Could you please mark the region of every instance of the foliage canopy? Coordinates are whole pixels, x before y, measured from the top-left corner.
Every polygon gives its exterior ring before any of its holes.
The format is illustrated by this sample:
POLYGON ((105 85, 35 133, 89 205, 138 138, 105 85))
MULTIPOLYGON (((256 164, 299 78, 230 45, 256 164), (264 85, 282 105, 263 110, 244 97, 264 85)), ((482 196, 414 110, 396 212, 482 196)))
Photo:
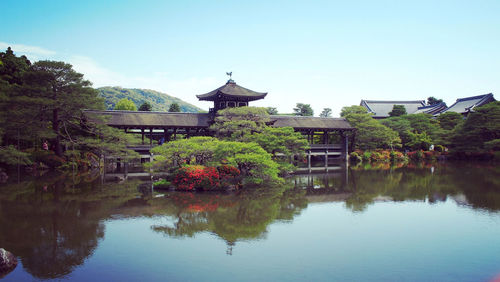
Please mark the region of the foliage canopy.
POLYGON ((116 104, 114 110, 118 110, 133 111, 137 111, 137 108, 133 101, 132 101, 127 98, 122 98, 124 99, 120 99, 116 104))
POLYGON ((297 103, 295 108, 293 110, 295 115, 298 116, 313 116, 314 114, 314 112, 310 105, 310 104, 297 103))

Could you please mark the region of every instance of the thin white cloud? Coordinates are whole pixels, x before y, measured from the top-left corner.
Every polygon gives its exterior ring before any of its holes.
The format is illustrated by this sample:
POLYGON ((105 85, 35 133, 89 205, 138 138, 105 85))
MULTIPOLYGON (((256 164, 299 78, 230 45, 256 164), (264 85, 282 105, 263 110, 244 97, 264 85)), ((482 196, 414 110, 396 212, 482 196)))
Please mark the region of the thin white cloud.
POLYGON ((159 91, 181 99, 185 101, 203 108, 207 108, 212 105, 201 103, 196 99, 195 94, 200 94, 208 89, 212 89, 218 87, 220 82, 216 79, 211 77, 194 77, 179 79, 172 79, 167 72, 159 72, 146 76, 127 76, 104 67, 91 58, 84 56, 71 56, 67 61, 72 64, 74 69, 79 72, 84 74, 85 79, 91 81, 94 87, 111 86, 120 86, 126 88, 134 88, 149 89, 159 91))
POLYGON ((43 56, 48 57, 55 55, 57 53, 54 51, 50 50, 40 47, 36 46, 32 46, 21 44, 12 44, 4 42, 0 42, 0 50, 5 50, 9 47, 11 47, 13 51, 17 54, 23 54, 29 56, 34 56, 39 57, 43 56))

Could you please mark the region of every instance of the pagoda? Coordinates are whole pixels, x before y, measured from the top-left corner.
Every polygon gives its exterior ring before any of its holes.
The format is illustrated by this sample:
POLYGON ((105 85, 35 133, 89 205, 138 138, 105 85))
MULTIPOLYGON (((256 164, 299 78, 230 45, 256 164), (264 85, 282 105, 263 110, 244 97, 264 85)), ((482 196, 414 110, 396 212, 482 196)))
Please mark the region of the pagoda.
POLYGON ((219 110, 227 108, 248 106, 248 102, 263 99, 268 93, 258 92, 242 87, 237 84, 230 78, 226 84, 216 89, 205 94, 195 95, 201 101, 214 101, 214 107, 210 109, 209 113, 215 113, 219 110))

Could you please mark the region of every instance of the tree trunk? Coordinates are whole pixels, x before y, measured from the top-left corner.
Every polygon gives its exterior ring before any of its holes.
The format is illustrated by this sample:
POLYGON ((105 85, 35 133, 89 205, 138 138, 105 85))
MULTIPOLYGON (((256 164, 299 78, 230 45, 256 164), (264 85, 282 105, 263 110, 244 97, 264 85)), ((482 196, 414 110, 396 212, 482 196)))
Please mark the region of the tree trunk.
POLYGON ((58 109, 54 109, 53 112, 53 121, 52 119, 53 130, 56 135, 53 145, 55 154, 60 157, 64 157, 63 156, 62 148, 60 143, 59 124, 59 120, 58 109))

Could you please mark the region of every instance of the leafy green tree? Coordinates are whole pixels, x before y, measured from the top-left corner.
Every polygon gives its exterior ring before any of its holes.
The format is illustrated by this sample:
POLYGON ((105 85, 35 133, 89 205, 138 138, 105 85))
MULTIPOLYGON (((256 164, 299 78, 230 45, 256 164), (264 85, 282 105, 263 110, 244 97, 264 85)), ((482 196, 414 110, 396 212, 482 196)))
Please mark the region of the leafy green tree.
POLYGON ((61 140, 65 139, 72 140, 67 127, 78 127, 82 118, 82 113, 83 109, 103 109, 103 101, 97 97, 97 91, 91 87, 91 83, 83 79, 83 75, 73 70, 71 65, 63 62, 49 61, 37 61, 31 68, 32 72, 28 80, 39 89, 40 97, 46 101, 46 107, 44 113, 50 124, 55 138, 51 139, 56 155, 62 157, 63 153, 61 140))
POLYGON ((282 127, 278 128, 274 127, 265 127, 262 132, 250 135, 244 137, 243 140, 247 142, 254 142, 258 144, 268 152, 274 156, 283 155, 287 157, 290 157, 294 155, 302 155, 309 146, 309 145, 301 133, 297 132, 296 133, 292 127, 282 127))
POLYGON ((430 97, 428 97, 427 102, 428 105, 433 105, 438 104, 444 101, 442 99, 438 99, 432 96, 430 97))
POLYGON ((175 103, 172 103, 169 108, 168 112, 181 112, 181 110, 179 104, 175 103))
POLYGON ((360 106, 353 106, 351 107, 345 107, 341 110, 346 119, 351 125, 357 129, 356 134, 355 146, 360 149, 367 150, 373 150, 377 148, 392 148, 401 146, 401 140, 397 132, 383 125, 379 122, 371 117, 370 113, 367 113, 365 108, 360 106))
POLYGON ((352 105, 354 106, 344 107, 341 110, 341 117, 345 117, 350 114, 367 114, 368 112, 366 108, 362 106, 352 105))
POLYGON ((208 165, 209 163, 214 161, 214 155, 218 140, 212 137, 194 137, 184 140, 178 140, 169 142, 157 147, 153 148, 152 151, 155 155, 155 159, 153 166, 156 170, 165 171, 172 167, 180 167, 185 164, 189 164, 208 165))
POLYGON ((134 102, 126 98, 122 98, 124 99, 120 99, 116 104, 114 108, 114 110, 118 110, 133 111, 137 111, 137 108, 134 102))
POLYGON ((169 142, 157 147, 152 150, 158 156, 152 164, 155 169, 164 170, 175 165, 179 167, 185 164, 191 164, 210 165, 217 166, 223 164, 228 164, 237 167, 245 177, 246 183, 254 183, 258 184, 264 181, 282 181, 278 176, 278 164, 273 161, 270 154, 256 143, 252 142, 247 143, 234 141, 221 141, 211 137, 195 137, 185 140, 181 140, 169 142))
POLYGON ((15 56, 14 52, 12 50, 9 46, 5 52, 0 53, 0 59, 2 62, 0 70, 0 78, 10 84, 15 84, 19 85, 23 84, 23 77, 24 73, 28 70, 32 63, 24 55, 19 57, 15 56))
POLYGON ((494 148, 497 141, 494 140, 500 139, 500 101, 496 101, 491 103, 475 108, 462 125, 459 125, 456 129, 456 133, 453 137, 453 143, 456 151, 480 151, 486 149, 486 146, 494 148))
MULTIPOLYGON (((41 149, 42 140, 49 140, 50 147, 58 156, 63 157, 63 147, 67 148, 64 153, 68 157, 80 158, 83 152, 93 152, 99 155, 104 152, 125 152, 132 155, 136 153, 125 148, 125 140, 130 140, 131 136, 127 136, 123 131, 105 126, 104 122, 98 123, 91 122, 83 113, 83 109, 103 109, 103 100, 97 97, 97 92, 91 87, 90 82, 83 79, 83 75, 74 71, 70 65, 63 62, 45 61, 40 61, 32 65, 23 57, 16 57, 12 52, 0 53, 5 64, 0 68, 0 102, 0 130, 9 138, 2 140, 8 144, 12 144, 16 141, 17 147, 41 149)), ((19 159, 21 163, 26 164, 22 159, 22 155, 12 151, 13 146, 5 146, 0 152, 5 158, 13 156, 19 159)))
POLYGON ((237 107, 235 108, 229 108, 218 111, 213 124, 210 128, 210 130, 214 131, 216 137, 224 139, 237 141, 242 139, 246 135, 262 132, 266 126, 266 123, 270 121, 270 118, 266 108, 250 107, 237 107))
POLYGON ((297 103, 295 108, 293 109, 296 116, 313 116, 314 114, 314 112, 310 105, 310 104, 297 103))
POLYGON ((439 122, 439 126, 443 129, 447 130, 451 130, 455 128, 458 124, 461 124, 464 120, 463 116, 461 114, 454 112, 446 112, 442 114, 441 114, 436 118, 439 122))
POLYGON ((406 148, 408 143, 412 140, 411 135, 412 131, 413 133, 413 129, 411 126, 410 122, 402 117, 389 117, 391 118, 384 119, 380 121, 380 123, 390 128, 398 133, 401 140, 402 146, 404 148, 406 148))
POLYGON ((271 155, 256 143, 252 142, 249 143, 225 141, 218 144, 215 153, 215 159, 220 162, 223 162, 238 167, 242 174, 246 176, 246 182, 252 184, 259 184, 270 181, 276 182, 276 181, 280 182, 282 180, 278 177, 279 169, 278 164, 272 160, 271 155))
POLYGON ((331 108, 324 108, 322 112, 321 112, 319 116, 322 117, 331 117, 332 113, 332 112, 331 108))
POLYGON ((402 117, 409 121, 414 133, 426 133, 430 137, 433 144, 441 144, 442 140, 443 130, 439 126, 439 122, 435 119, 429 114, 422 113, 420 114, 416 114, 406 115, 402 117))
POLYGON ((273 155, 273 160, 279 164, 280 174, 286 174, 291 171, 296 170, 291 161, 294 156, 304 157, 305 153, 305 150, 309 148, 309 144, 302 134, 294 131, 293 127, 285 127, 279 128, 269 127, 265 127, 262 132, 244 136, 243 141, 246 142, 254 142, 260 145, 265 151, 273 155))
POLYGON ((393 111, 389 112, 389 116, 392 117, 400 116, 405 115, 407 114, 406 109, 403 105, 394 105, 392 110, 393 111))
POLYGON ((415 150, 428 150, 430 145, 432 144, 432 140, 431 139, 427 134, 426 132, 418 133, 416 133, 410 132, 410 141, 406 144, 410 149, 415 150))
POLYGON ((283 128, 274 128, 266 125, 270 120, 268 113, 266 108, 246 107, 230 108, 219 111, 214 123, 211 127, 211 130, 215 131, 215 135, 226 140, 248 142, 255 142, 273 156, 273 160, 279 163, 281 173, 292 171, 296 168, 291 164, 292 156, 296 155, 299 156, 303 155, 308 144, 302 134, 295 132, 293 128, 289 127, 283 128))
POLYGON ((277 108, 273 107, 268 107, 266 108, 269 115, 278 115, 278 111, 277 108))
POLYGON ((26 103, 31 99, 23 94, 23 77, 29 69, 31 63, 25 56, 17 57, 9 46, 6 52, 0 52, 0 60, 3 64, 0 64, 0 163, 9 165, 22 164, 29 164, 30 160, 27 154, 20 151, 20 145, 27 141, 31 141, 30 135, 34 134, 42 130, 46 127, 45 123, 39 121, 34 113, 35 109, 26 103), (24 133, 25 131, 30 133, 28 137, 24 133), (10 144, 16 144, 16 146, 8 145, 10 144))
POLYGON ((146 102, 145 102, 139 107, 139 111, 148 111, 148 112, 152 111, 152 107, 150 103, 146 102))

